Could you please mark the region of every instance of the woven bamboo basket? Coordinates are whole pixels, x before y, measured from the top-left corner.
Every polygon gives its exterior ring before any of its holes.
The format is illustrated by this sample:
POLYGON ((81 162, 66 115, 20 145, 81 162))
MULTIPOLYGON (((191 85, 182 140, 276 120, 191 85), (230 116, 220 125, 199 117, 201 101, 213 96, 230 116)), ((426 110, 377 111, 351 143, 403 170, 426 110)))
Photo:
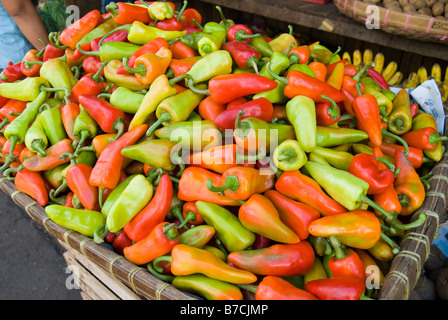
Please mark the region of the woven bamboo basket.
MULTIPOLYGON (((418 14, 411 14, 393 11, 381 6, 377 6, 379 11, 380 25, 380 30, 389 33, 413 39, 439 43, 448 44, 448 19, 437 19, 434 17, 418 14)), ((367 19, 373 13, 369 7, 371 4, 358 0, 333 0, 336 6, 342 14, 359 22, 365 24, 367 19)))
MULTIPOLYGON (((36 201, 16 188, 12 182, 1 176, 0 181, 0 188, 20 207, 24 209, 27 214, 63 243, 89 259, 102 268, 117 280, 132 289, 137 295, 150 300, 194 300, 199 298, 183 292, 153 276, 147 269, 135 265, 105 246, 95 243, 93 239, 82 235, 77 232, 61 226, 50 220, 45 211, 36 201)), ((431 177, 428 181, 431 188, 426 192, 426 198, 421 208, 412 215, 411 222, 423 211, 428 215, 425 223, 414 229, 407 231, 400 244, 402 250, 393 259, 377 299, 384 300, 407 300, 417 281, 424 264, 430 253, 430 246, 440 224, 444 222, 447 205, 448 177, 448 151, 446 151, 441 160, 433 167, 431 177)), ((448 135, 448 113, 445 109, 445 135, 448 135)))

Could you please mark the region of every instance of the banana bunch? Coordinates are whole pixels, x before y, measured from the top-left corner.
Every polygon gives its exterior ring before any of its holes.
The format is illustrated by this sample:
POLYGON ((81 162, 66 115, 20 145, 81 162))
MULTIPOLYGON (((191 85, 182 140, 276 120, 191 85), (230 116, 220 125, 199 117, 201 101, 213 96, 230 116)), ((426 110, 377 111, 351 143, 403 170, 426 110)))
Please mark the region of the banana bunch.
POLYGON ((409 88, 416 87, 427 80, 433 78, 437 83, 442 96, 443 102, 448 102, 448 66, 445 72, 444 78, 442 81, 442 71, 439 64, 435 63, 429 71, 423 66, 416 71, 410 73, 408 77, 404 79, 404 76, 402 72, 398 70, 398 66, 395 61, 391 61, 386 64, 385 61, 385 57, 383 53, 379 52, 374 55, 371 49, 365 49, 362 53, 360 49, 356 49, 351 56, 347 51, 342 54, 342 59, 347 59, 348 63, 353 63, 357 68, 361 68, 364 65, 374 60, 375 64, 374 69, 381 74, 390 86, 401 86, 404 88, 409 88))

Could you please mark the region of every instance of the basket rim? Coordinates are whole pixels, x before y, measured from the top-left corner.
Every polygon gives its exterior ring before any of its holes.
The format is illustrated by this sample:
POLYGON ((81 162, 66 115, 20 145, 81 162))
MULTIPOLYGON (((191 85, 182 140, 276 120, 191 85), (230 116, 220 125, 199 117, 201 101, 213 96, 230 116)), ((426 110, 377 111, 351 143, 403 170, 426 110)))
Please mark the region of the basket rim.
POLYGON ((439 42, 448 41, 448 19, 438 19, 432 16, 428 16, 420 14, 405 13, 393 11, 382 6, 367 3, 360 0, 334 0, 333 2, 340 12, 349 17, 359 22, 366 22, 368 16, 366 10, 372 5, 379 7, 380 23, 380 30, 381 30, 391 33, 398 33, 404 35, 423 38, 428 37, 439 40, 439 42))

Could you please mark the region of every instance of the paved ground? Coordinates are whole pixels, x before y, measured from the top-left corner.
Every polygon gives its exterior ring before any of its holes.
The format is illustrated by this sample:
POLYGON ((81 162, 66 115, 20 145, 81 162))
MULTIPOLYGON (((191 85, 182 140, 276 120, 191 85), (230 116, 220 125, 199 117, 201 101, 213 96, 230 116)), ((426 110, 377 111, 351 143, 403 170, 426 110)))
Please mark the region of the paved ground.
POLYGON ((70 286, 71 273, 66 273, 66 264, 62 255, 63 251, 57 243, 55 237, 49 233, 39 224, 31 219, 24 210, 17 206, 8 195, 1 191, 0 192, 0 300, 81 300, 80 289, 67 289, 66 280, 70 286))

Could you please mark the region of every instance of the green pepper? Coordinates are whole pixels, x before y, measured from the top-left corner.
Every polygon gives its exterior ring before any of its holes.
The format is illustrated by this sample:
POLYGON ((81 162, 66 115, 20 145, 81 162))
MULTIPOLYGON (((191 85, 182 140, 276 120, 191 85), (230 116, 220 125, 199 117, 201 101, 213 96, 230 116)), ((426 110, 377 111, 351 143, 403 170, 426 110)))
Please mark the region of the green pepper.
POLYGON ((284 89, 286 85, 283 81, 277 80, 273 80, 278 83, 277 84, 276 88, 267 91, 263 91, 254 95, 253 100, 263 97, 270 101, 271 103, 276 104, 283 104, 289 101, 290 99, 285 96, 284 93, 284 89))
POLYGON ((64 125, 63 125, 61 116, 61 112, 59 108, 51 108, 44 111, 40 113, 40 117, 41 124, 49 141, 51 145, 53 145, 62 140, 67 138, 67 136, 64 125))
POLYGON ((211 226, 203 224, 205 225, 199 225, 191 228, 179 235, 179 243, 188 245, 199 248, 203 248, 213 237, 215 233, 215 229, 211 226))
POLYGON ((296 96, 286 104, 286 109, 287 117, 290 122, 294 128, 297 139, 303 147, 304 151, 308 153, 312 151, 316 145, 316 116, 315 105, 314 101, 310 98, 306 96, 296 96))
POLYGON ((79 233, 88 237, 93 237, 97 229, 104 225, 105 221, 104 216, 100 212, 92 210, 77 209, 64 206, 60 205, 49 205, 45 207, 45 211, 49 218, 57 224, 69 229, 79 232, 79 233))
POLYGON ((149 127, 147 132, 147 136, 151 136, 157 127, 162 124, 165 125, 172 124, 183 121, 187 120, 191 113, 199 104, 203 99, 204 96, 195 92, 190 89, 187 89, 183 91, 172 96, 166 98, 157 106, 156 113, 157 121, 149 127))
POLYGON ((201 38, 207 35, 207 33, 202 31, 195 31, 197 32, 193 32, 186 34, 179 38, 175 39, 172 41, 173 43, 179 41, 185 45, 195 50, 198 50, 198 43, 201 38))
POLYGON ((173 148, 175 147, 177 143, 172 141, 160 139, 155 139, 128 146, 122 149, 121 153, 124 157, 138 161, 148 165, 155 168, 160 168, 166 171, 173 171, 175 168, 175 164, 171 161, 172 153, 173 148))
POLYGON ((368 139, 367 133, 361 130, 354 129, 348 128, 342 128, 321 126, 317 126, 316 131, 316 146, 325 147, 333 147, 348 143, 356 143, 368 139))
MULTIPOLYGON (((287 69, 290 65, 290 61, 288 57, 284 54, 283 53, 278 51, 274 51, 272 55, 270 57, 270 68, 273 73, 278 75, 283 71, 287 69)), ((274 78, 267 70, 267 68, 265 64, 261 69, 259 73, 259 74, 264 76, 270 79, 274 79, 274 78)))
POLYGON ((107 229, 111 232, 116 232, 122 229, 140 210, 144 208, 151 199, 153 195, 153 185, 147 180, 145 176, 141 174, 137 174, 131 179, 126 187, 118 197, 108 212, 106 220, 107 229))
POLYGON ((381 89, 380 92, 384 94, 389 100, 393 101, 396 95, 395 94, 393 91, 386 89, 381 89))
MULTIPOLYGON (((77 82, 68 64, 64 61, 60 59, 50 59, 42 64, 40 71, 40 75, 50 83, 53 88, 65 88, 70 90, 74 87, 77 82)), ((60 99, 64 99, 64 92, 57 92, 56 96, 60 99)))
POLYGON ((316 77, 314 72, 307 64, 303 64, 295 63, 297 64, 293 64, 287 69, 286 73, 288 74, 291 70, 296 70, 306 74, 313 77, 316 77))
POLYGON ((215 51, 220 50, 221 46, 225 40, 227 33, 227 29, 222 25, 218 23, 214 22, 209 22, 204 25, 203 30, 206 33, 197 41, 197 49, 200 55, 203 57, 215 51))
POLYGON ((259 51, 262 57, 271 57, 274 51, 273 51, 271 46, 270 45, 266 40, 261 37, 255 37, 257 38, 252 38, 249 43, 250 45, 259 51))
POLYGON ((343 170, 348 171, 349 166, 353 156, 350 152, 348 152, 336 150, 330 148, 318 147, 318 146, 313 149, 313 153, 322 157, 331 165, 336 168, 343 170))
POLYGON ((177 31, 169 31, 146 25, 138 21, 134 21, 131 25, 123 26, 129 31, 128 36, 129 41, 136 44, 143 45, 153 40, 158 37, 161 37, 168 41, 174 40, 175 39, 181 37, 187 33, 187 30, 177 31))
POLYGON ((388 117, 391 112, 393 108, 393 102, 385 95, 380 91, 382 90, 377 90, 369 85, 365 85, 364 95, 365 94, 369 94, 373 95, 376 99, 378 103, 380 110, 381 117, 383 122, 387 122, 388 121, 388 117))
POLYGON ((101 212, 105 218, 109 214, 110 210, 119 197, 129 184, 131 180, 135 177, 135 175, 131 175, 127 177, 116 186, 109 194, 106 200, 105 200, 101 209, 101 212))
POLYGON ((23 101, 32 101, 36 99, 40 93, 42 87, 51 87, 48 81, 42 77, 27 77, 25 79, 11 83, 9 82, 0 83, 0 96, 10 99, 13 99, 23 101))
POLYGON ((172 85, 177 82, 186 78, 190 80, 194 83, 199 83, 207 81, 214 77, 219 75, 228 74, 232 73, 233 60, 229 52, 225 50, 217 50, 207 55, 199 60, 193 65, 189 71, 184 74, 170 80, 170 84, 172 85))
POLYGON ((203 121, 202 117, 195 111, 192 111, 190 115, 187 119, 186 121, 203 121))
POLYGON ((140 48, 140 46, 132 43, 122 42, 109 42, 101 44, 101 45, 98 51, 84 51, 78 44, 77 49, 85 55, 90 56, 95 56, 99 57, 102 62, 109 62, 113 60, 121 60, 126 57, 130 57, 134 53, 140 48))
POLYGON ((232 252, 246 249, 254 243, 255 239, 255 234, 244 227, 236 216, 226 209, 216 204, 201 201, 197 201, 196 206, 199 213, 207 224, 215 228, 216 235, 220 240, 228 251, 232 252))
POLYGON ((127 88, 123 87, 119 87, 110 94, 104 93, 97 96, 100 97, 106 97, 109 99, 109 103, 116 108, 121 110, 127 113, 136 114, 143 100, 145 95, 131 90, 127 88))
POLYGON ((186 121, 179 122, 162 127, 154 132, 157 138, 176 142, 179 146, 193 150, 200 151, 207 147, 207 149, 218 145, 221 143, 221 134, 217 126, 211 120, 191 121, 187 119, 186 121))
POLYGON ((112 18, 107 20, 95 28, 84 36, 77 44, 80 45, 87 43, 89 43, 98 38, 102 37, 106 34, 119 26, 112 18))
POLYGON ((104 68, 104 77, 110 82, 114 84, 119 87, 124 87, 130 90, 137 91, 143 90, 148 88, 150 86, 144 84, 137 80, 137 78, 132 74, 117 74, 117 70, 123 65, 121 60, 110 60, 104 68))
POLYGON ((180 290, 188 291, 196 293, 208 300, 242 300, 243 296, 240 289, 236 285, 220 280, 208 277, 204 275, 200 274, 191 274, 193 275, 180 276, 176 276, 172 281, 172 285, 176 288, 180 290))
POLYGON ((376 90, 376 91, 380 91, 381 89, 381 88, 377 82, 370 77, 365 76, 367 77, 363 77, 359 80, 366 86, 368 86, 376 90))
POLYGON ((155 1, 156 2, 152 2, 148 7, 148 9, 149 17, 153 20, 163 20, 172 18, 174 15, 174 11, 172 6, 168 3, 167 2, 155 1))
POLYGON ((48 105, 49 108, 59 108, 60 106, 64 105, 64 101, 60 99, 56 98, 48 98, 44 104, 44 105, 48 105))
POLYGON ((83 145, 86 139, 96 137, 98 130, 98 126, 96 122, 85 109, 80 106, 80 112, 76 118, 74 122, 74 134, 78 139, 76 147, 75 154, 77 154, 77 150, 83 145))
POLYGON ((38 153, 40 156, 45 157, 46 153, 45 149, 47 148, 48 144, 48 139, 45 133, 45 131, 41 121, 41 114, 38 114, 35 119, 33 123, 26 132, 24 141, 26 146, 30 151, 38 153))
POLYGON ((307 160, 307 156, 305 152, 300 144, 297 140, 284 140, 275 150, 273 156, 273 160, 275 164, 280 170, 285 171, 290 171, 299 169, 304 165, 307 160))
POLYGON ((62 171, 69 165, 65 164, 60 164, 62 165, 57 166, 54 168, 47 170, 43 170, 43 174, 45 178, 52 187, 56 189, 60 187, 64 181, 64 177, 62 175, 62 171))

